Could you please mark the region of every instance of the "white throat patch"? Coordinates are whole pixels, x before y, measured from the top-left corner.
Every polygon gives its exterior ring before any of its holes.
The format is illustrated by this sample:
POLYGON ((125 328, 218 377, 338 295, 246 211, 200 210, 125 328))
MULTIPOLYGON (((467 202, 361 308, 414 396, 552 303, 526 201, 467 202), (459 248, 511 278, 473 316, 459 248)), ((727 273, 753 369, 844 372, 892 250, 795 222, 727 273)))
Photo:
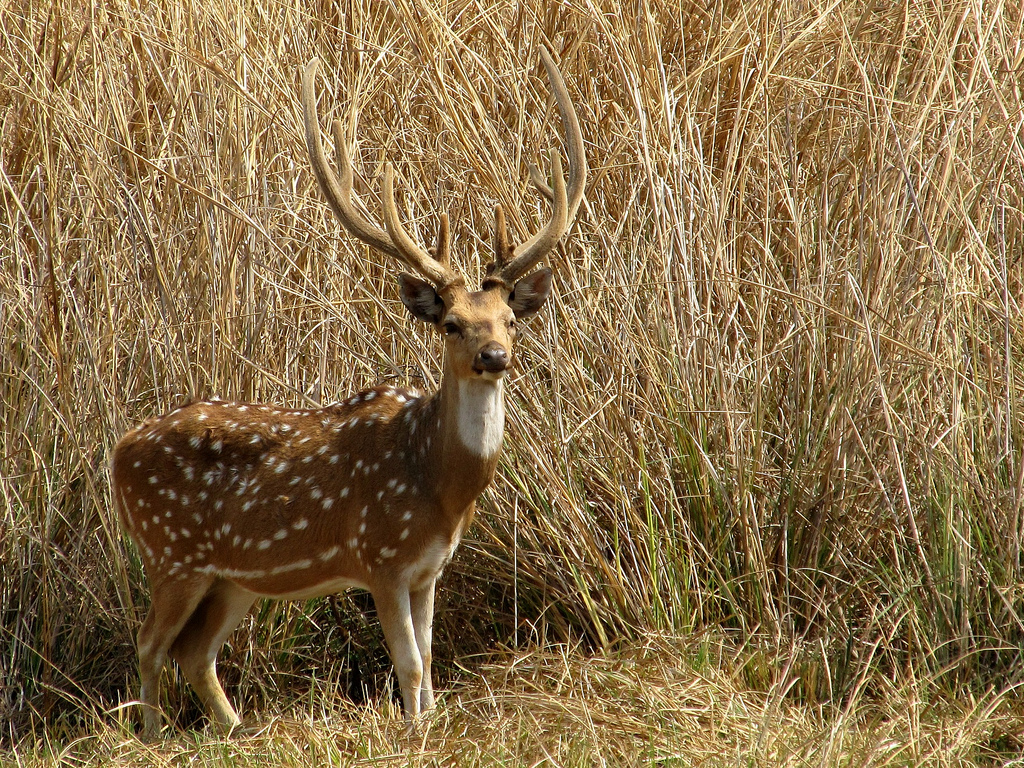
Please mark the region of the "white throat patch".
POLYGON ((489 458, 495 455, 501 447, 504 425, 503 380, 493 381, 459 381, 458 432, 461 442, 471 452, 483 458, 489 458))

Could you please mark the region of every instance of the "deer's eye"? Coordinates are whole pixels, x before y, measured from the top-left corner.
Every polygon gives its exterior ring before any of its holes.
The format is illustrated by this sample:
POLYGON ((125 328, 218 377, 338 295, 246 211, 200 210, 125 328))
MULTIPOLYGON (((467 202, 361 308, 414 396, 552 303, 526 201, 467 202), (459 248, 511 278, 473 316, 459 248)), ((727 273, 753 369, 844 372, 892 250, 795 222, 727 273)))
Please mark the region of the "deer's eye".
POLYGON ((447 336, 461 335, 461 330, 458 325, 452 322, 449 322, 444 324, 443 328, 444 332, 447 336))

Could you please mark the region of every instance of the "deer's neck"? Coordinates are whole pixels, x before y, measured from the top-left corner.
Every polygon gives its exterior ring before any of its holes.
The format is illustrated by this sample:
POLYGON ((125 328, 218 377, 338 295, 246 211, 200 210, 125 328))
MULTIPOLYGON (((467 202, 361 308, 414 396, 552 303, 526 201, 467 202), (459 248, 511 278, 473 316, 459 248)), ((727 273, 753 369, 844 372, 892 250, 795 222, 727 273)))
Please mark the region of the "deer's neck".
POLYGON ((492 480, 502 444, 504 428, 504 397, 502 381, 464 380, 449 374, 443 377, 441 387, 432 404, 437 416, 432 429, 436 430, 432 441, 438 448, 433 454, 436 463, 433 468, 444 503, 454 513, 460 513, 471 506, 492 480))
POLYGON ((474 381, 462 379, 457 382, 457 403, 455 407, 456 436, 465 450, 485 461, 496 458, 500 450, 503 438, 504 426, 504 410, 503 381, 474 381))

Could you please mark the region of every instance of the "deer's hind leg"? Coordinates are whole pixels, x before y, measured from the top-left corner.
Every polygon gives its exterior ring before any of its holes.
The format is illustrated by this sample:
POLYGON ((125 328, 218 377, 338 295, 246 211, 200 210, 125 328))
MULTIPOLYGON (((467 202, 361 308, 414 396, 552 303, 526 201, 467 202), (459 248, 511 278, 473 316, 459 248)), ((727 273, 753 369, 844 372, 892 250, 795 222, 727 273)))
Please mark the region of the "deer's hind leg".
POLYGON ((161 732, 160 695, 160 678, 166 659, 168 651, 210 588, 214 578, 207 576, 197 577, 191 579, 167 580, 152 586, 150 610, 138 634, 138 648, 140 675, 140 701, 143 707, 143 739, 156 739, 161 732))
POLYGON ((209 589, 177 636, 169 651, 217 724, 227 733, 241 722, 217 678, 216 658, 225 641, 246 615, 257 598, 255 594, 223 579, 218 579, 209 589))

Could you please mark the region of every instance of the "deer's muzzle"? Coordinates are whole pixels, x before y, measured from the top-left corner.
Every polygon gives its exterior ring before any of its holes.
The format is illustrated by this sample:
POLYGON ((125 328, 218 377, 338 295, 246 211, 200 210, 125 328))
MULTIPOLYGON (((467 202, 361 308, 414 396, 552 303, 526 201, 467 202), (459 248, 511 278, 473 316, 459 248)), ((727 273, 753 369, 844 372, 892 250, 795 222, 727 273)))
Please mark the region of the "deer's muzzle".
POLYGON ((481 349, 476 355, 474 359, 473 366, 474 370, 481 373, 488 372, 494 373, 505 371, 510 363, 510 356, 507 350, 500 344, 496 342, 490 342, 481 349))

